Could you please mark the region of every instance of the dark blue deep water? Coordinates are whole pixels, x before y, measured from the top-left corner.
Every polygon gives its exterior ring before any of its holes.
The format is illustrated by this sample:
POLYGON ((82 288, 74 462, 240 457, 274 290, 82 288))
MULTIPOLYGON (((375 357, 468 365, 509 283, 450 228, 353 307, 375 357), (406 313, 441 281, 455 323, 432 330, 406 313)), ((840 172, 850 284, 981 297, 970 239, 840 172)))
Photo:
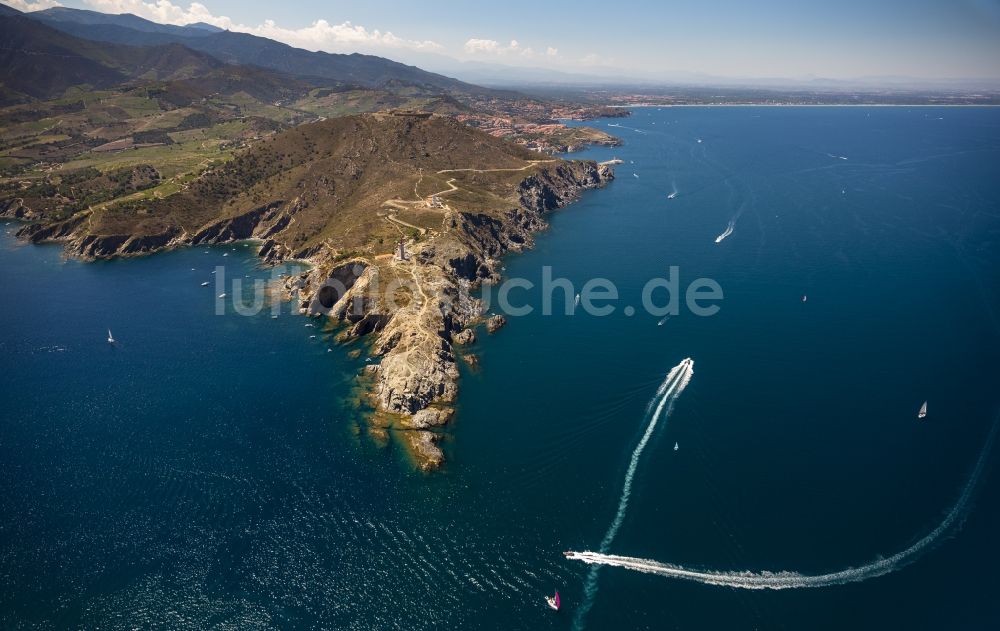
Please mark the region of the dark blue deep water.
MULTIPOLYGON (((450 461, 436 476, 414 473, 395 444, 370 439, 351 400, 363 359, 355 359, 296 314, 217 315, 211 269, 222 264, 229 278, 268 278, 247 248, 192 249, 131 260, 85 264, 62 259, 59 248, 18 245, 7 225, 0 238, 0 628, 459 628, 568 629, 584 601, 589 566, 562 558, 562 550, 596 550, 616 514, 630 457, 647 424, 646 407, 667 372, 687 356, 695 361, 693 378, 651 438, 636 467, 630 502, 610 552, 701 569, 820 573, 863 565, 904 549, 941 523, 971 480, 975 492, 959 523, 905 567, 866 582, 805 590, 747 591, 602 568, 584 624, 592 629, 988 629, 1000 627, 999 453, 989 453, 981 476, 969 480, 1000 407, 1000 110, 962 108, 639 108, 630 119, 591 122, 624 138, 622 148, 589 150, 584 157, 622 159, 616 182, 556 214, 532 250, 506 259, 506 274, 540 283, 543 265, 579 287, 595 276, 613 281, 621 295, 611 316, 546 316, 536 311, 475 344, 483 367, 463 376, 458 415, 444 444, 450 461), (712 278, 724 289, 720 312, 709 318, 682 311, 662 324, 644 311, 627 316, 648 279, 663 275, 677 265, 682 289, 698 277, 712 278), (547 612, 540 597, 558 587, 564 611, 547 612), (915 412, 925 399, 931 414, 919 422, 915 412), (119 344, 104 341, 110 326, 119 344)), ((511 294, 537 308, 542 292, 517 290, 511 294)))

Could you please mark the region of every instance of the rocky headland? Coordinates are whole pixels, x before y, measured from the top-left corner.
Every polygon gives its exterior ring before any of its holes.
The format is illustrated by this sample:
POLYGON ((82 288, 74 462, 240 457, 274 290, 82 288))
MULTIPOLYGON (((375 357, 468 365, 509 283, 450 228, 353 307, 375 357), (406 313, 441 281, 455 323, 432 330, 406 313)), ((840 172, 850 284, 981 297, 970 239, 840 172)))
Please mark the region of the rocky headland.
POLYGON ((60 242, 71 257, 94 259, 142 255, 180 246, 225 243, 249 239, 260 240, 259 256, 269 264, 295 259, 309 262, 309 270, 284 279, 283 291, 303 314, 337 324, 339 340, 367 338, 372 359, 364 377, 374 410, 371 426, 400 439, 421 469, 433 470, 445 460, 437 441, 452 416, 459 383, 455 347, 475 342, 474 327, 483 322, 491 333, 506 322, 498 313, 486 320, 480 303, 468 293, 485 280, 499 280, 498 260, 503 254, 531 246, 534 233, 546 227, 545 214, 577 199, 583 191, 603 186, 614 177, 610 167, 590 161, 569 161, 543 156, 438 115, 407 112, 350 116, 297 126, 239 153, 227 164, 208 170, 186 188, 169 197, 84 209, 60 219, 33 210, 26 199, 0 201, 1 214, 37 221, 21 229, 18 236, 33 242, 60 242))

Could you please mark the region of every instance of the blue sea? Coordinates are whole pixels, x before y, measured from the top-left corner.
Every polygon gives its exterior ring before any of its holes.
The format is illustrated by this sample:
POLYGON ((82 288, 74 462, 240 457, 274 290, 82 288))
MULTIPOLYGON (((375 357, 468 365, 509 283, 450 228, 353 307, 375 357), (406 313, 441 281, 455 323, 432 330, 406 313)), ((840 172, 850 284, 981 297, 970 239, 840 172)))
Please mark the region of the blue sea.
POLYGON ((588 122, 623 138, 622 147, 591 149, 576 157, 621 160, 614 183, 553 214, 532 250, 506 257, 504 275, 537 284, 510 294, 533 311, 473 345, 482 367, 463 371, 457 415, 442 443, 448 464, 433 476, 415 472, 395 442, 372 438, 356 402, 364 355, 355 359, 325 331, 283 305, 279 314, 217 314, 216 268, 244 283, 273 277, 247 246, 196 248, 136 259, 92 263, 64 260, 59 247, 18 244, 14 224, 0 225, 0 358, 0 628, 433 629, 992 629, 1000 626, 999 456, 987 442, 1000 410, 1000 110, 988 108, 638 107, 630 118, 588 122), (866 566, 906 549, 951 517, 954 525, 888 573, 865 581, 809 589, 747 590, 568 560, 562 551, 604 551, 701 571, 819 574, 866 566), (681 291, 697 279, 712 279, 724 292, 715 315, 698 316, 684 306, 667 320, 641 309, 641 290, 652 279, 666 277, 675 265, 681 291), (542 314, 540 284, 545 269, 579 287, 598 277, 615 285, 619 297, 610 316, 542 314), (658 387, 686 357, 694 360, 690 379, 649 432, 658 387), (563 610, 548 611, 542 597, 559 589, 563 610))

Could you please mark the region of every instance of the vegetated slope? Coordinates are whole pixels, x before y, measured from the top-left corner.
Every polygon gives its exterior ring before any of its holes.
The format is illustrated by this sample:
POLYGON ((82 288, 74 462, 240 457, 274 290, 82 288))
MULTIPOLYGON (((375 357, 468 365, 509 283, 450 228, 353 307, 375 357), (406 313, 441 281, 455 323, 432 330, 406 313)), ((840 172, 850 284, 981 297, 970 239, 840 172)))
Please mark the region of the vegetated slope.
MULTIPOLYGON (((399 236, 398 224, 386 220, 384 202, 395 199, 415 201, 421 196, 450 188, 447 177, 436 172, 447 169, 510 169, 478 175, 474 193, 465 190, 462 194, 468 206, 486 210, 510 205, 513 186, 502 187, 503 183, 525 177, 530 173, 518 171, 538 155, 443 117, 372 114, 337 118, 288 129, 236 155, 230 162, 206 172, 182 191, 165 198, 121 203, 91 214, 85 225, 68 227, 78 237, 124 237, 168 235, 173 239, 183 234, 196 241, 219 237, 212 231, 223 224, 238 237, 260 236, 260 222, 269 224, 264 234, 287 254, 306 255, 322 246, 341 251, 390 251, 392 239, 399 236)), ((96 247, 92 238, 78 254, 85 256, 113 255, 124 240, 116 238, 96 247)), ((427 211, 432 222, 440 224, 442 213, 427 211)), ((41 231, 37 238, 46 238, 58 233, 41 231)))

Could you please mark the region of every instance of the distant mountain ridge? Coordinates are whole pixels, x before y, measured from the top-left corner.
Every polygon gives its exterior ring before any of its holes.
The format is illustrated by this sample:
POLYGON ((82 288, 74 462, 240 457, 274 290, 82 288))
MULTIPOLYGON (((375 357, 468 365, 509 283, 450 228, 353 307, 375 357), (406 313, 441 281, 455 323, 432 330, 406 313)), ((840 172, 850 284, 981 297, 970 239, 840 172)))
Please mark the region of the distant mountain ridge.
POLYGON ((143 32, 181 35, 208 34, 212 32, 220 32, 224 30, 210 25, 196 26, 180 26, 161 24, 130 14, 107 14, 91 10, 75 9, 64 7, 55 7, 24 15, 45 22, 52 26, 56 23, 69 23, 87 25, 100 25, 111 24, 143 32))
POLYGON ((296 76, 332 80, 368 88, 375 88, 403 84, 455 95, 490 95, 498 92, 377 56, 356 53, 342 54, 308 51, 255 35, 225 31, 205 24, 178 26, 158 24, 131 14, 112 15, 91 11, 58 7, 32 13, 25 16, 71 35, 88 40, 136 46, 154 46, 174 43, 210 55, 226 63, 252 65, 296 76))
POLYGON ((156 46, 140 47, 95 42, 74 37, 21 15, 5 12, 0 18, 0 104, 22 101, 26 98, 45 99, 61 96, 71 86, 87 85, 97 88, 108 88, 135 79, 159 81, 185 79, 207 74, 226 65, 211 56, 173 43, 156 46))

